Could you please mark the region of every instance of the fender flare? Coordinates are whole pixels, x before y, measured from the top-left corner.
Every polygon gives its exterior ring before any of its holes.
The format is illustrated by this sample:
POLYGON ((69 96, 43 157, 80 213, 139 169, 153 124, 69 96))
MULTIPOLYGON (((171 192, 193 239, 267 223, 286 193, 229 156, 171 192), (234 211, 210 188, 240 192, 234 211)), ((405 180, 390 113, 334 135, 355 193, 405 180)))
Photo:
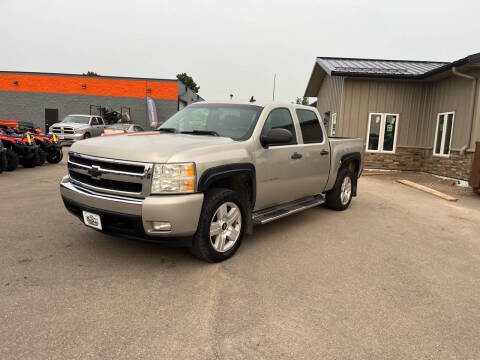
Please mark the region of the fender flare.
POLYGON ((356 174, 354 174, 352 194, 354 196, 358 195, 357 194, 357 187, 358 175, 360 171, 361 159, 361 153, 359 152, 352 152, 354 153, 349 153, 342 156, 341 159, 341 163, 340 167, 342 167, 344 163, 348 161, 353 160, 358 162, 358 168, 356 174))
MULTIPOLYGON (((353 152, 355 153, 350 153, 346 154, 341 157, 341 166, 346 162, 350 160, 354 160, 358 161, 358 166, 360 166, 361 162, 361 153, 359 152, 353 152)), ((359 168, 358 170, 360 170, 359 168)))
POLYGON ((236 163, 234 164, 222 165, 209 168, 204 171, 201 176, 198 183, 198 192, 204 192, 209 188, 211 184, 219 180, 227 178, 238 175, 247 175, 250 180, 252 188, 252 208, 255 202, 256 196, 256 174, 254 165, 250 163, 236 163))

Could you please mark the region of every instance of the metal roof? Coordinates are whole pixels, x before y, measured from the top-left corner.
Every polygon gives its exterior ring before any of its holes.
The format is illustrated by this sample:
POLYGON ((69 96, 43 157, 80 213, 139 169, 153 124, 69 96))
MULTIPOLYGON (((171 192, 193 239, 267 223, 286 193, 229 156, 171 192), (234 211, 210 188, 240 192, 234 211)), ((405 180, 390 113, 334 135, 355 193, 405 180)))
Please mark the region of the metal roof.
POLYGON ((475 63, 480 61, 480 53, 476 53, 452 62, 401 60, 370 59, 354 58, 326 57, 317 57, 304 96, 313 97, 317 96, 319 90, 325 74, 332 76, 358 77, 369 78, 402 79, 420 80, 425 79, 437 74, 448 71, 454 67, 475 63))
POLYGON ((410 61, 398 60, 363 59, 344 58, 324 57, 318 57, 317 62, 329 75, 336 76, 369 76, 402 77, 416 77, 425 74, 448 64, 447 62, 410 61))

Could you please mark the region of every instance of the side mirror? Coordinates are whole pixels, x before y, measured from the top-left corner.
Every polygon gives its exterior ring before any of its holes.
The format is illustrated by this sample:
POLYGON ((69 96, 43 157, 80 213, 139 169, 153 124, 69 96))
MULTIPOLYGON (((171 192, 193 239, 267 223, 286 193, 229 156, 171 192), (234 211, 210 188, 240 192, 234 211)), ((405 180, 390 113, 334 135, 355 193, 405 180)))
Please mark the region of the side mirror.
POLYGON ((287 144, 291 142, 293 137, 292 133, 289 130, 281 128, 274 128, 276 129, 271 129, 267 134, 263 135, 261 135, 260 139, 261 143, 263 146, 274 145, 287 144))

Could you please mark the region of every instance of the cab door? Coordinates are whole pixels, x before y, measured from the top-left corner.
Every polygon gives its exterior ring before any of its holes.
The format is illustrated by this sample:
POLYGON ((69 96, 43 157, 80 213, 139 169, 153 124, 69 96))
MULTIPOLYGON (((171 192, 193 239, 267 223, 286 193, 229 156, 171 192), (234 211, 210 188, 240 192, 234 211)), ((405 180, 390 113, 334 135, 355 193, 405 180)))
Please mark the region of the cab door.
POLYGON ((299 143, 298 132, 294 123, 294 118, 289 108, 285 107, 281 107, 271 110, 263 125, 262 134, 266 134, 270 130, 276 128, 283 128, 289 130, 293 136, 292 140, 289 144, 275 145, 271 145, 266 148, 261 146, 255 153, 256 175, 257 182, 255 210, 259 210, 301 198, 304 192, 305 166, 305 159, 301 151, 299 143))
POLYGON ((304 108, 297 108, 295 112, 298 122, 302 139, 300 149, 305 158, 306 173, 304 181, 305 189, 308 193, 307 195, 314 195, 322 193, 326 186, 328 180, 330 168, 330 146, 326 135, 315 112, 304 108))
POLYGON ((90 125, 92 129, 92 136, 98 136, 101 134, 101 130, 99 130, 99 123, 97 119, 97 117, 92 117, 90 124, 90 125))

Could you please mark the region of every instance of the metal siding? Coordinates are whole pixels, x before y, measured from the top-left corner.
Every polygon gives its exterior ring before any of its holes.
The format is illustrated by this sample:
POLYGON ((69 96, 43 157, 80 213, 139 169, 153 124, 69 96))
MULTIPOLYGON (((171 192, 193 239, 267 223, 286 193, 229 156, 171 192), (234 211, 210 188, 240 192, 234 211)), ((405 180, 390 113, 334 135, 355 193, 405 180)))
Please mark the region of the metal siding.
POLYGON ((452 77, 426 84, 427 89, 425 117, 420 121, 421 133, 420 141, 418 145, 424 147, 433 147, 435 135, 437 117, 438 113, 455 111, 455 115, 451 149, 459 149, 466 145, 468 135, 470 130, 472 89, 471 80, 453 76, 452 77))
POLYGON ((345 79, 344 84, 344 102, 342 118, 343 126, 339 128, 339 136, 348 136, 359 137, 366 141, 366 135, 368 124, 368 115, 372 112, 399 114, 399 120, 397 146, 414 146, 414 139, 410 135, 410 129, 416 127, 416 122, 420 115, 418 111, 421 107, 421 91, 423 86, 421 83, 402 81, 366 80, 350 79, 345 79))
MULTIPOLYGON (((78 95, 43 93, 0 91, 0 119, 7 119, 32 122, 36 125, 44 129, 45 117, 45 108, 57 108, 59 111, 59 121, 69 114, 89 114, 90 109, 90 105, 97 105, 112 108, 119 111, 121 106, 130 107, 131 113, 131 121, 138 124, 146 129, 151 128, 147 125, 146 104, 146 100, 142 98, 114 97, 108 96, 78 95)), ((157 107, 159 121, 163 121, 173 114, 177 111, 177 100, 170 100, 154 99, 157 107)))
POLYGON ((337 113, 337 129, 342 120, 341 117, 341 105, 343 89, 343 77, 331 77, 326 75, 321 85, 317 98, 317 108, 323 120, 324 113, 330 111, 330 114, 337 113))

